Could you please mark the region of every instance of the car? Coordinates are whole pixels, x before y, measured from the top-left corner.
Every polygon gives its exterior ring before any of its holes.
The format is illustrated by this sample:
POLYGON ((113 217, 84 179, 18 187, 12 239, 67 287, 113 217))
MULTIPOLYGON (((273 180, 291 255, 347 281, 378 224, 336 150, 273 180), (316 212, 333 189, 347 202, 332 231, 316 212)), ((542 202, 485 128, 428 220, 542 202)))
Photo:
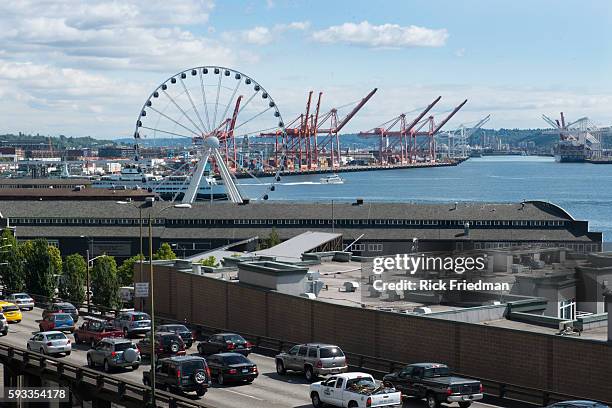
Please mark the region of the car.
POLYGON ((116 368, 131 368, 134 370, 138 369, 141 359, 140 353, 131 340, 122 338, 103 338, 98 342, 96 346, 87 352, 87 364, 90 368, 94 368, 98 365, 102 366, 105 372, 109 373, 116 368))
POLYGON ((239 335, 234 333, 218 333, 199 343, 196 348, 201 355, 209 355, 227 352, 236 352, 248 356, 250 353, 252 348, 252 344, 239 335))
POLYGON ((359 408, 399 406, 402 402, 402 393, 391 387, 380 387, 379 385, 370 374, 357 372, 351 372, 342 374, 334 375, 323 381, 316 382, 310 385, 310 397, 314 408, 320 408, 327 404, 332 406, 341 407, 359 408))
POLYGON ((227 382, 242 382, 251 383, 258 375, 258 370, 256 364, 243 355, 238 353, 219 353, 207 357, 206 360, 210 369, 212 378, 216 379, 219 385, 223 385, 227 382))
POLYGON ((78 320, 79 315, 78 311, 76 307, 70 303, 66 302, 56 302, 50 304, 43 310, 42 314, 43 320, 48 314, 61 313, 67 313, 71 315, 75 324, 78 320))
MULTIPOLYGON (((199 396, 204 396, 211 384, 211 378, 209 369, 206 360, 201 357, 191 355, 189 356, 177 356, 158 360, 155 369, 155 383, 158 388, 168 389, 172 392, 195 392, 199 396)), ((149 371, 143 371, 143 383, 146 387, 151 385, 151 376, 149 371)))
POLYGON ((147 313, 135 311, 120 312, 113 321, 114 327, 122 331, 123 331, 125 338, 129 337, 135 334, 140 334, 149 332, 151 329, 151 318, 147 313))
POLYGON ((6 318, 8 323, 20 323, 23 318, 20 308, 16 305, 12 303, 4 301, 0 301, 0 311, 6 318))
POLYGON ((348 367, 345 355, 339 347, 334 345, 321 343, 310 343, 297 345, 293 347, 287 352, 280 353, 275 358, 276 370, 279 375, 284 375, 287 370, 298 371, 302 371, 308 381, 315 381, 318 376, 323 376, 348 372, 348 367))
POLYGON ((65 331, 74 332, 75 328, 75 324, 73 319, 71 315, 67 313, 56 313, 52 314, 48 314, 44 319, 40 321, 39 325, 39 329, 41 332, 53 330, 60 331, 65 331))
POLYGON ((18 306, 22 310, 31 310, 34 308, 35 302, 27 293, 16 293, 9 295, 6 299, 7 301, 13 303, 18 306))
POLYGON ((6 336, 8 333, 8 322, 4 314, 0 313, 0 334, 1 332, 3 336, 6 336))
POLYGON ((448 366, 438 363, 418 363, 408 365, 398 371, 384 376, 383 382, 401 391, 404 396, 412 396, 426 400, 428 408, 439 408, 442 403, 458 402, 461 408, 468 408, 473 401, 481 400, 483 396, 483 389, 481 381, 453 376, 448 366))
POLYGON ((600 402, 585 400, 571 400, 569 401, 563 401, 552 404, 547 406, 547 408, 609 408, 609 406, 600 402))
POLYGON ((191 348, 195 339, 193 333, 185 326, 181 324, 163 324, 165 325, 156 326, 156 331, 163 332, 172 332, 177 334, 181 337, 184 342, 187 349, 191 348))
MULTIPOLYGON (((186 355, 185 345, 180 336, 175 333, 167 332, 155 332, 155 345, 154 347, 156 356, 165 357, 179 355, 186 355)), ((149 356, 153 353, 152 352, 150 333, 145 338, 138 342, 137 346, 141 354, 149 356)))
POLYGON ((123 332, 113 327, 112 323, 106 320, 91 318, 86 318, 79 328, 74 333, 74 340, 76 344, 83 343, 88 343, 93 349, 98 342, 105 338, 120 338, 124 337, 123 332))
POLYGON ((38 332, 27 341, 27 350, 37 352, 44 354, 51 355, 56 355, 64 353, 66 356, 71 354, 72 347, 70 339, 62 332, 57 331, 38 332))

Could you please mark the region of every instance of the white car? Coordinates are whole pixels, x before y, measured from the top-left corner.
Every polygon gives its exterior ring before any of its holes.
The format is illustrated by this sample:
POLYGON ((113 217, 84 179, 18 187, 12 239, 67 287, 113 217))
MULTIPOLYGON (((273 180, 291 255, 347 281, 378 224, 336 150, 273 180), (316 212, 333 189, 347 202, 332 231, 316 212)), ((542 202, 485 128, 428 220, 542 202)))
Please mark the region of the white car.
POLYGON ((32 310, 35 304, 34 300, 28 294, 24 293, 16 293, 8 296, 6 300, 11 303, 16 305, 22 310, 26 309, 28 310, 32 310))
POLYGON ((342 374, 334 375, 323 381, 317 382, 310 385, 310 395, 314 408, 321 408, 325 405, 329 405, 339 407, 361 408, 399 406, 402 404, 401 397, 401 393, 392 388, 388 388, 376 382, 370 374, 357 372, 351 372, 342 374))
POLYGON ((8 322, 4 314, 0 313, 0 333, 5 336, 8 334, 8 322))
POLYGON ((71 354, 72 345, 70 340, 63 332, 57 331, 48 331, 44 332, 39 332, 29 339, 27 343, 27 349, 30 351, 38 352, 42 354, 55 355, 63 353, 67 355, 71 354))

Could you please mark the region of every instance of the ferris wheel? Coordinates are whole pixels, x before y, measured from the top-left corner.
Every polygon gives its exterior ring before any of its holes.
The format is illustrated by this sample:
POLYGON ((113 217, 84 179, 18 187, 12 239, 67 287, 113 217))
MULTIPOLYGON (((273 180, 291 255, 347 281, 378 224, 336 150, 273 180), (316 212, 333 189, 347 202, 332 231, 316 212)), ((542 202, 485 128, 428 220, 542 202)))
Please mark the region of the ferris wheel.
POLYGON ((280 173, 284 170, 286 133, 280 111, 270 94, 253 78, 235 70, 217 66, 200 66, 181 71, 168 78, 156 87, 146 100, 139 113, 134 134, 135 161, 140 162, 146 146, 166 146, 170 151, 168 156, 180 164, 155 187, 154 191, 175 191, 174 199, 182 196, 182 203, 191 203, 208 191, 212 200, 214 190, 222 190, 227 198, 236 203, 248 202, 247 197, 266 200, 280 178, 280 173), (261 143, 256 136, 271 133, 277 135, 274 142, 261 143), (274 177, 263 182, 260 176, 274 177))

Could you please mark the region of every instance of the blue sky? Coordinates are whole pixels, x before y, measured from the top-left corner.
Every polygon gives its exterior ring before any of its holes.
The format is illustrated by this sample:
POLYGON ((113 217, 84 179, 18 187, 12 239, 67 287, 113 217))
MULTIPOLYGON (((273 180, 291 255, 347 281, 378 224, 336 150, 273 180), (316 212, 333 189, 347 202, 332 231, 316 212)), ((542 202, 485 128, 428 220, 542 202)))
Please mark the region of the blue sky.
POLYGON ((449 124, 449 128, 474 121, 491 113, 490 127, 544 127, 541 114, 556 116, 562 109, 571 119, 587 115, 598 125, 612 124, 612 42, 612 4, 608 1, 362 1, 232 1, 186 0, 170 4, 161 0, 100 1, 96 2, 29 0, 0 5, 0 20, 5 28, 0 36, 0 132, 38 132, 46 134, 88 135, 110 138, 129 136, 141 105, 149 94, 164 78, 191 66, 222 65, 237 69, 257 79, 272 94, 285 118, 295 117, 303 108, 308 90, 324 91, 323 104, 326 109, 359 99, 375 86, 380 90, 346 129, 350 131, 367 130, 400 113, 424 106, 438 95, 444 96, 439 109, 443 112, 467 98, 470 102, 449 124))

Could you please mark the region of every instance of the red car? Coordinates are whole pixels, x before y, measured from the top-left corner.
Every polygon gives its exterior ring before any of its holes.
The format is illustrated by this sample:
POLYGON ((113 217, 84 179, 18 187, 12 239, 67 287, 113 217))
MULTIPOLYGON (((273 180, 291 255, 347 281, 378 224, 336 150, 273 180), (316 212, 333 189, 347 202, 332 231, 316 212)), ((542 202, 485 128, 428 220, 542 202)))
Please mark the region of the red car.
POLYGON ((123 338, 123 332, 113 327, 112 323, 106 320, 90 318, 87 318, 74 333, 75 344, 83 343, 90 344, 92 348, 101 340, 105 338, 123 338))

